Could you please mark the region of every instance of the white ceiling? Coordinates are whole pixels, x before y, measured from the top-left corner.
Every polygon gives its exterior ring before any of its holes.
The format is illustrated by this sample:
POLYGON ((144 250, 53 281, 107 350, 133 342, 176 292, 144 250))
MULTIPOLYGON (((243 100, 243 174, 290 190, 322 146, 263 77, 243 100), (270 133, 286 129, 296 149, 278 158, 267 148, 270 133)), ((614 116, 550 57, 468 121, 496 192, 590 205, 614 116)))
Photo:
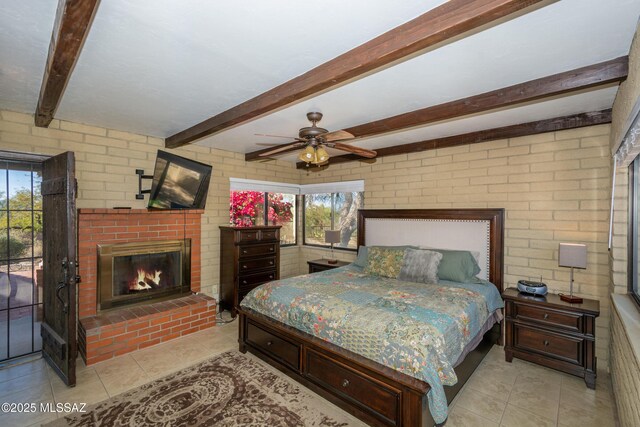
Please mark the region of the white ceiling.
MULTIPOLYGON (((204 0, 185 2, 173 0, 103 0, 55 118, 158 136, 166 137, 236 105, 294 77, 441 4, 444 0, 326 0, 319 2, 292 0, 213 2, 204 0)), ((426 53, 412 59, 238 127, 201 140, 197 143, 244 153, 262 148, 257 143, 277 143, 281 140, 253 136, 256 132, 295 136, 300 127, 309 125, 304 114, 315 109, 326 114, 320 125, 330 130, 340 129, 626 55, 640 15, 640 0, 561 0, 550 5, 426 53)), ((0 108, 34 113, 37 101, 57 4, 54 0, 1 0, 0 5, 0 108)), ((609 87, 572 96, 436 124, 357 142, 369 149, 611 107, 617 88, 609 87)), ((294 154, 282 158, 295 160, 294 154)))

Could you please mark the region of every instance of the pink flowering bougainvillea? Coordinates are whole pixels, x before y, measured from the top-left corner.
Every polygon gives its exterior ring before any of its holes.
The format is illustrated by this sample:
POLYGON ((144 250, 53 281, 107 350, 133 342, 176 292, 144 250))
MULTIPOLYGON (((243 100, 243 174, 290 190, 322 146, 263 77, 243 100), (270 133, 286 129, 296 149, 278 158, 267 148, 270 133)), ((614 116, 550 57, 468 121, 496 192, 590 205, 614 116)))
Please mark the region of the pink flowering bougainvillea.
MULTIPOLYGON (((248 227, 256 225, 256 221, 262 217, 264 211, 265 193, 254 191, 232 191, 230 197, 230 216, 232 225, 248 227)), ((268 199, 268 218, 269 224, 278 225, 291 221, 293 217, 293 203, 284 200, 284 195, 280 194, 269 194, 268 199)))

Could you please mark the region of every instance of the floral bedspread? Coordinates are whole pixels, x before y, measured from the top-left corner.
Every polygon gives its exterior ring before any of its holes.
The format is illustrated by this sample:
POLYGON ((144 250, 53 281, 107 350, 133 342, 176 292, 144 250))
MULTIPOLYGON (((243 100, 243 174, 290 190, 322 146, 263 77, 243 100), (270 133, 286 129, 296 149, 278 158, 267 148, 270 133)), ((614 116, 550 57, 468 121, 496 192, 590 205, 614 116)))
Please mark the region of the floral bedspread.
POLYGON ((461 354, 465 346, 479 331, 493 311, 504 306, 498 290, 492 284, 459 284, 448 282, 433 284, 407 282, 365 274, 360 267, 350 265, 342 268, 267 283, 253 290, 243 300, 240 306, 249 308, 291 326, 426 382, 431 385, 428 400, 433 420, 440 424, 447 419, 447 404, 443 386, 456 384, 457 378, 452 366, 461 354))

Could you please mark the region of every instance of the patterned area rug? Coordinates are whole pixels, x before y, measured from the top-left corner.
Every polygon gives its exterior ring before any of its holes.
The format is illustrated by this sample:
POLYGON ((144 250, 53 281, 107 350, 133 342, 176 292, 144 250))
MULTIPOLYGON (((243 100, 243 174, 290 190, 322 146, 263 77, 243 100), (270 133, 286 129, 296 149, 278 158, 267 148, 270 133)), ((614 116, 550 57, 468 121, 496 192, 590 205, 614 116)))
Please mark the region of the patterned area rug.
POLYGON ((321 399, 271 371, 255 360, 238 352, 227 352, 199 364, 88 407, 87 412, 59 419, 45 426, 114 426, 118 427, 165 426, 345 426, 353 424, 353 418, 336 410, 321 399))

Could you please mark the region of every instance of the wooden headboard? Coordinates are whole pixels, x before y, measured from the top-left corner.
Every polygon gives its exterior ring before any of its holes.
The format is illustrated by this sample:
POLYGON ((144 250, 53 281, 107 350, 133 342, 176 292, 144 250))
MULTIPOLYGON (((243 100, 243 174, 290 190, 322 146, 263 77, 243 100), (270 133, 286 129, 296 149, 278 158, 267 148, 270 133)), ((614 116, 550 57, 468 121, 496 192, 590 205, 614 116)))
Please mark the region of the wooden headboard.
POLYGON ((502 294, 503 283, 504 209, 391 209, 373 210, 361 209, 358 213, 358 246, 367 245, 391 246, 396 245, 412 245, 435 248, 469 250, 477 256, 481 271, 479 276, 492 282, 502 294))

